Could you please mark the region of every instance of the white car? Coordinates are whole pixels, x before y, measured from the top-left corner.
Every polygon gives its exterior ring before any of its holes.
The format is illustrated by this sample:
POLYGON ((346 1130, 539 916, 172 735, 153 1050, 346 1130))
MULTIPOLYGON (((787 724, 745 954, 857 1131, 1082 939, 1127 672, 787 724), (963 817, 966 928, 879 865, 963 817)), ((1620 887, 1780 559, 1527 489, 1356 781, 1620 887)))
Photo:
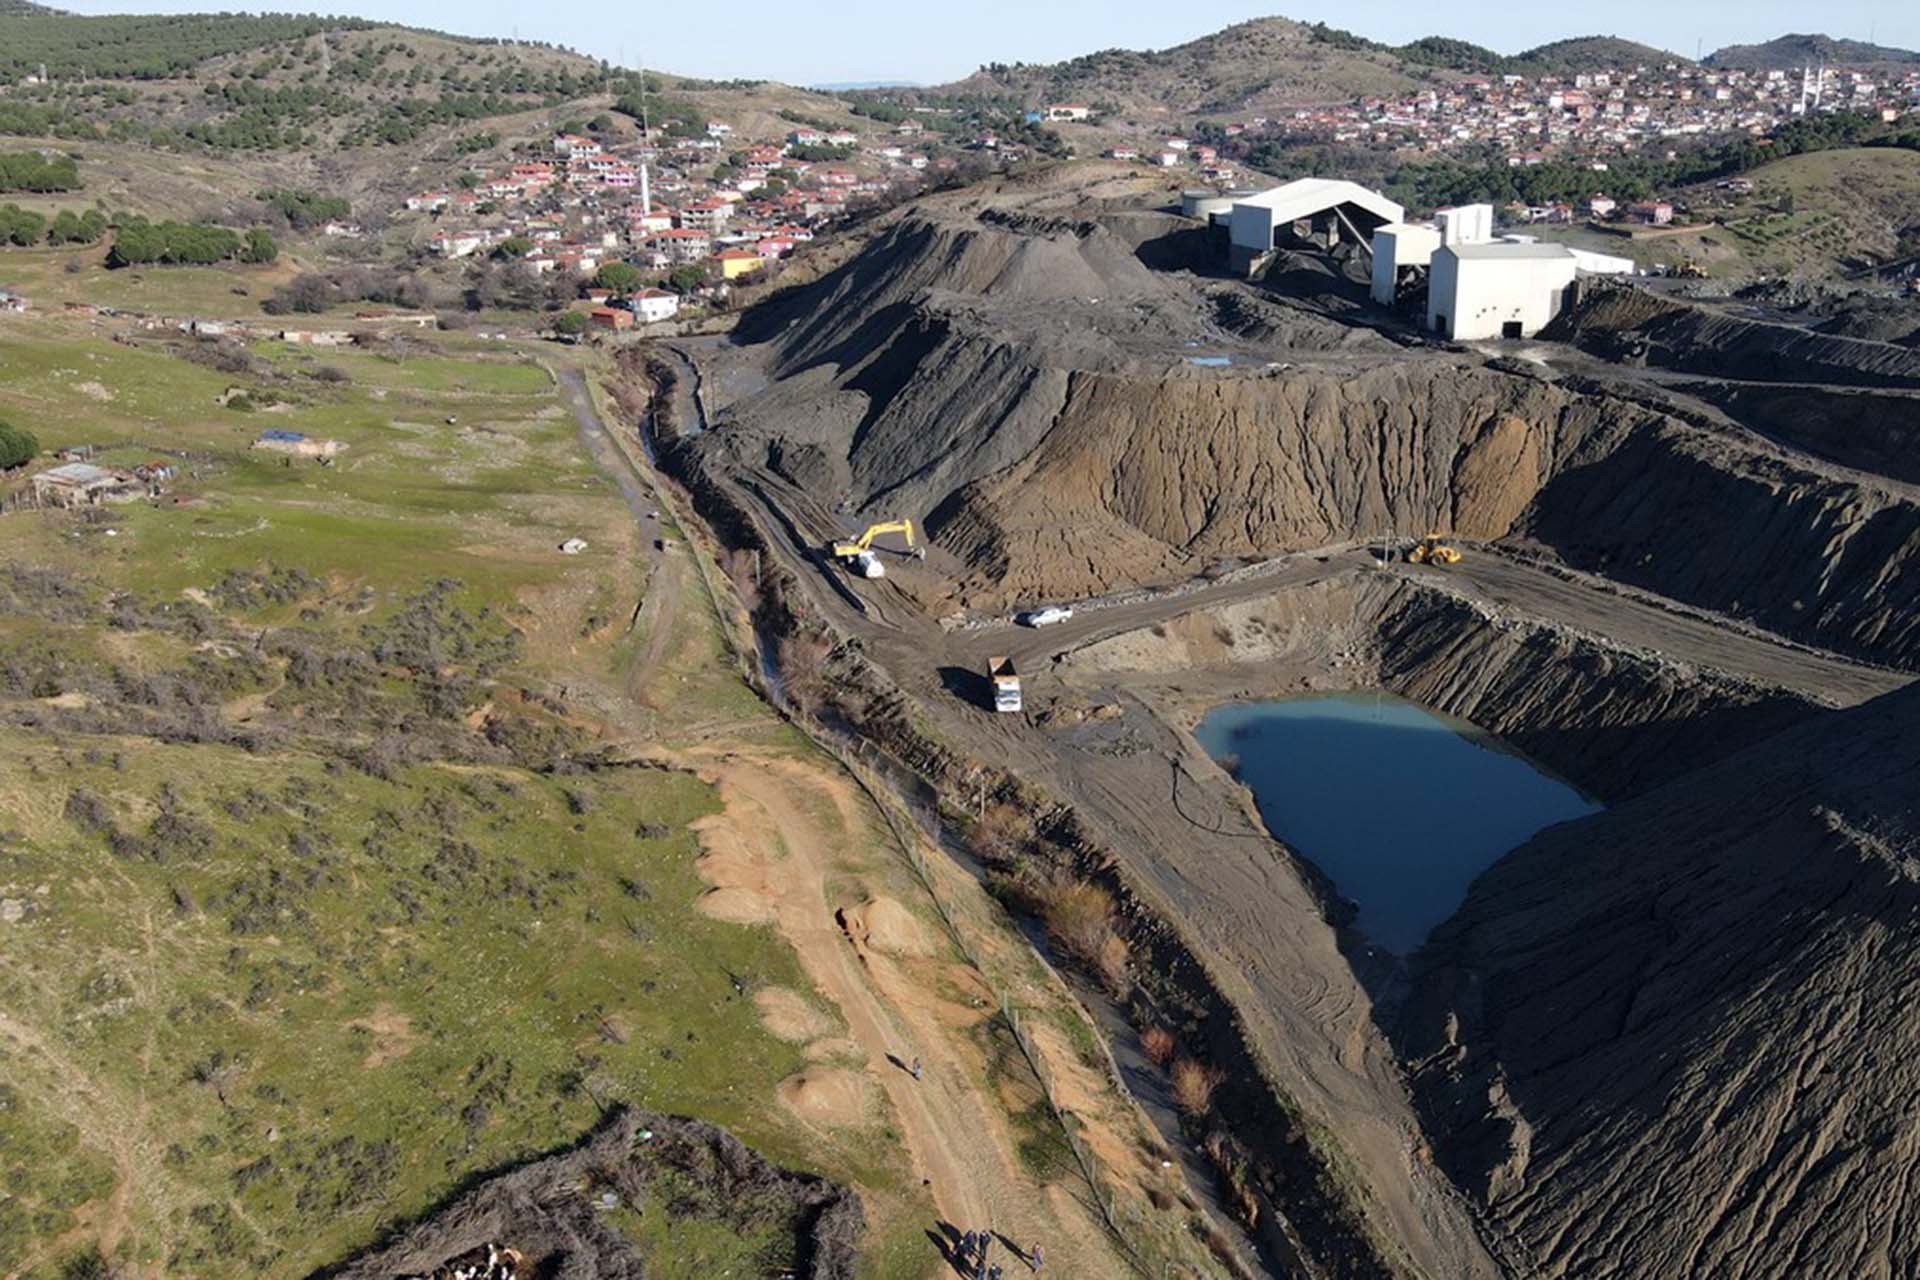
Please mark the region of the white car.
POLYGON ((1068 621, 1073 617, 1073 611, 1070 607, 1060 606, 1047 606, 1041 608, 1027 611, 1016 616, 1016 622, 1022 625, 1037 628, 1068 621))

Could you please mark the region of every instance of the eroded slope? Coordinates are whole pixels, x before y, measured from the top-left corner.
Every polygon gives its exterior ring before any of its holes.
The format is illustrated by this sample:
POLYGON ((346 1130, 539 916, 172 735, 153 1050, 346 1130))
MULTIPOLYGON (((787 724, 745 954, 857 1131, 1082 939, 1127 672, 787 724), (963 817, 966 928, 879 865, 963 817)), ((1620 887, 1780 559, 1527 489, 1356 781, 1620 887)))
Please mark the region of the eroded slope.
POLYGON ((1920 1159, 1914 1100, 1920 1085, 1920 1020, 1915 1018, 1920 947, 1920 691, 1902 690, 1850 711, 1827 713, 1760 746, 1588 820, 1548 830, 1488 871, 1420 958, 1420 1003, 1408 1039, 1419 1095, 1449 1172, 1480 1197, 1546 1276, 1911 1276, 1920 1264, 1920 1205, 1911 1176, 1920 1159))

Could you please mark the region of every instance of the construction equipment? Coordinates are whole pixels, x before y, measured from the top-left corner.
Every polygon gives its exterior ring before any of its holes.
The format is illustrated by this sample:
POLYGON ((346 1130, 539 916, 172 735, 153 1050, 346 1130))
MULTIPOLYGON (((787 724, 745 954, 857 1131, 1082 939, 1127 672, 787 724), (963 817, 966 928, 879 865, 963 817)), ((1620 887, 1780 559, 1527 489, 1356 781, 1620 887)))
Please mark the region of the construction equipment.
POLYGON ((993 689, 995 711, 1003 713, 1020 713, 1023 708, 1021 683, 1012 659, 1006 656, 989 657, 986 674, 993 689))
POLYGON ((831 548, 833 554, 862 576, 871 579, 884 578, 885 570, 874 549, 875 540, 882 535, 898 533, 903 535, 909 553, 924 559, 926 550, 916 542, 913 522, 909 519, 873 523, 856 540, 835 542, 831 548))
POLYGON ((1429 532, 1407 552, 1406 558, 1409 563, 1448 566, 1459 564, 1463 558, 1462 552, 1444 540, 1442 533, 1429 532))
POLYGON ((1689 279, 1704 279, 1708 277, 1708 271, 1698 262, 1690 257, 1685 259, 1673 269, 1672 275, 1678 278, 1689 279))

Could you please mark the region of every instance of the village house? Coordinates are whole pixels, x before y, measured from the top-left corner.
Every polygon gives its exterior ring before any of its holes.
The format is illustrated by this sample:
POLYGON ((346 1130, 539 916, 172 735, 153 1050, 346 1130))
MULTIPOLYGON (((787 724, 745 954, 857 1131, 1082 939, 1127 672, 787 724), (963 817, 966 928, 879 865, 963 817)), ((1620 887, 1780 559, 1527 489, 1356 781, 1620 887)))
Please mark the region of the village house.
POLYGON ((559 134, 554 137, 553 150, 555 154, 571 161, 599 155, 603 149, 600 144, 592 140, 578 135, 566 134, 559 134))
POLYGON ((766 265, 765 260, 757 253, 750 250, 738 249, 729 249, 717 255, 723 279, 732 280, 759 270, 766 265))
POLYGON ((1664 201, 1640 201, 1630 207, 1630 216, 1634 221, 1653 226, 1665 226, 1671 224, 1674 212, 1672 204, 1664 201))
POLYGON ((794 146, 818 146, 824 144, 826 140, 826 134, 820 130, 809 127, 801 127, 790 132, 785 136, 788 144, 794 146))
POLYGON ((600 306, 592 309, 589 313, 590 322, 596 326, 617 332, 627 330, 634 324, 635 316, 631 309, 600 306))
POLYGON ((655 288, 647 288, 636 293, 631 300, 632 311, 642 325, 669 321, 678 314, 680 298, 671 292, 655 288))
POLYGON ((41 505, 74 508, 135 499, 143 494, 143 485, 130 474, 84 462, 68 462, 31 477, 31 488, 36 502, 41 505))
POLYGON ((1089 106, 1077 103, 1049 104, 1044 109, 1044 119, 1049 122, 1075 122, 1089 120, 1093 113, 1089 106))
POLYGON ((719 230, 731 217, 733 210, 731 203, 723 199, 714 198, 686 204, 679 212, 679 223, 682 228, 711 232, 719 230))

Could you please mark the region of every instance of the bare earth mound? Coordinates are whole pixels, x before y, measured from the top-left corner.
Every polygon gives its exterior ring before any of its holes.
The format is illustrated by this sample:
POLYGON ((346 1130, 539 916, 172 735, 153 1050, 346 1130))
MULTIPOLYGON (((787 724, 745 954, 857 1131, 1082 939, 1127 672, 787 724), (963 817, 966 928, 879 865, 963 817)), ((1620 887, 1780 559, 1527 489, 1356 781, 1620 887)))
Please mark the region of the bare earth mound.
POLYGON ((1458 916, 1435 934, 1419 961, 1419 995, 1407 1044, 1443 1165, 1485 1202, 1543 1276, 1909 1276, 1920 1272, 1920 1207, 1912 1177, 1920 1162, 1920 1018, 1920 691, 1902 690, 1850 711, 1829 713, 1746 752, 1592 818, 1547 831, 1484 874, 1458 916))

